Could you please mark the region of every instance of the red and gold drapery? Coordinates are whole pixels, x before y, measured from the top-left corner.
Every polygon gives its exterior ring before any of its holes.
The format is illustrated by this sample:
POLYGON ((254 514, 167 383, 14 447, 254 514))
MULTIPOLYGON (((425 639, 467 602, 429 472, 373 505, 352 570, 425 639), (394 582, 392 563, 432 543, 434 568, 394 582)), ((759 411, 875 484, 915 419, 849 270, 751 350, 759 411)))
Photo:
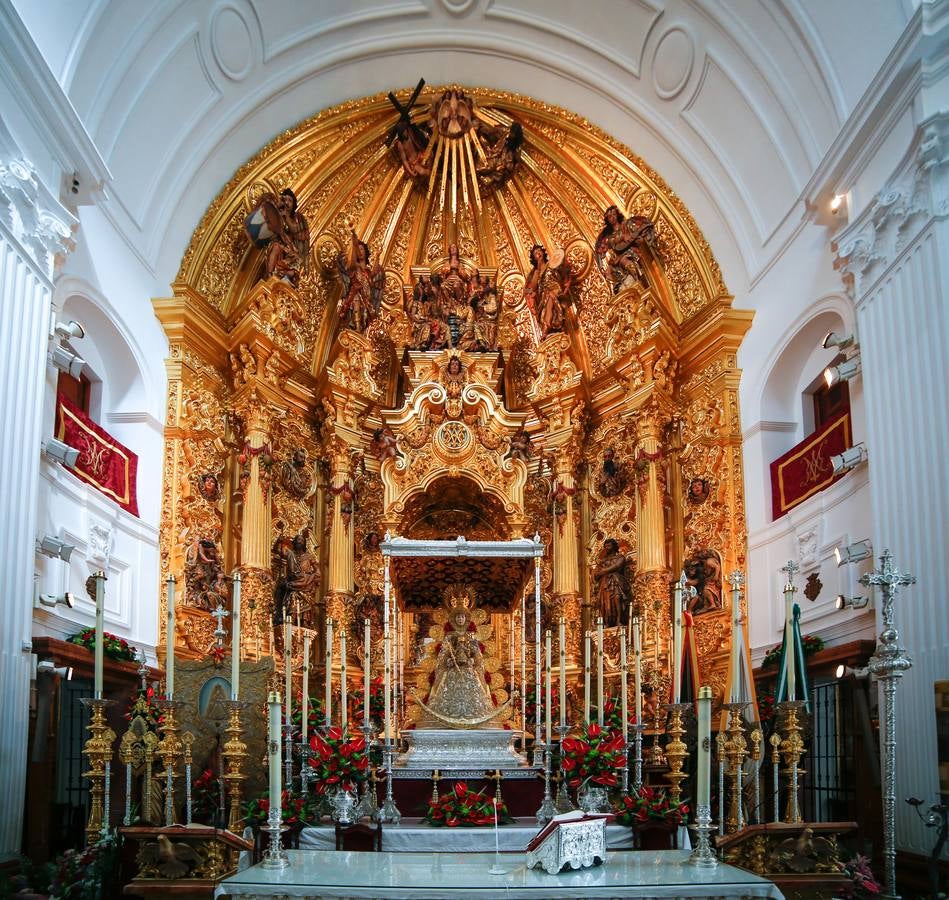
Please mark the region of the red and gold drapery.
POLYGON ((71 471, 79 478, 115 501, 125 510, 134 515, 138 515, 136 487, 138 456, 120 443, 61 394, 57 396, 56 419, 56 435, 57 439, 78 450, 79 456, 76 465, 71 471))
POLYGON ((834 475, 831 457, 839 454, 851 446, 851 426, 849 412, 845 412, 831 421, 772 463, 770 467, 772 491, 773 518, 777 519, 809 497, 830 485, 843 475, 834 475))

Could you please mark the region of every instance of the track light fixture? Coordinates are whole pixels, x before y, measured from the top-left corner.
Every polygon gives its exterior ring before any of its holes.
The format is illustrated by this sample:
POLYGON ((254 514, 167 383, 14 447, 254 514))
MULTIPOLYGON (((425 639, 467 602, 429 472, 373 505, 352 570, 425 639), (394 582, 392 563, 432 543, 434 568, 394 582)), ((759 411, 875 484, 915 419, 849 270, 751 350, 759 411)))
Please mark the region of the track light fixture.
POLYGON ((833 469, 833 475, 835 476, 843 474, 855 468, 859 465, 867 461, 868 455, 865 445, 859 442, 857 445, 847 449, 840 454, 831 456, 830 459, 833 469))
POLYGON ((43 660, 37 663, 37 674, 43 674, 56 675, 65 680, 71 681, 73 677, 73 667, 56 667, 53 660, 43 660))
POLYGON ((842 336, 836 332, 830 331, 824 337, 821 344, 822 348, 827 349, 836 348, 841 350, 851 346, 855 343, 855 335, 842 336))
POLYGON ((66 322, 59 321, 55 324, 54 331, 61 339, 79 339, 84 338, 85 334, 84 326, 79 322, 75 320, 70 320, 66 322))
POLYGON ((869 540, 863 540, 842 548, 837 546, 834 550, 834 556, 838 567, 848 564, 858 562, 871 557, 872 553, 872 547, 869 540))
POLYGON ((55 609, 57 605, 64 605, 71 609, 75 608, 75 597, 71 592, 66 592, 62 597, 51 594, 39 594, 39 600, 40 604, 51 609, 55 609))
POLYGON ((842 594, 836 596, 835 605, 837 610, 840 611, 847 609, 862 609, 867 607, 870 603, 870 597, 849 597, 842 594))
POLYGON ((42 443, 44 453, 53 460, 61 463, 70 469, 75 468, 79 455, 79 450, 55 438, 50 438, 42 443))
POLYGON ((845 360, 834 366, 830 366, 825 369, 823 375, 825 382, 828 387, 832 387, 842 381, 848 381, 852 379, 861 371, 861 367, 859 357, 855 357, 849 360, 845 360))
POLYGON ((846 677, 852 677, 859 680, 865 679, 869 677, 869 669, 866 667, 850 667, 840 663, 835 670, 835 679, 840 680, 846 677))
POLYGON ((58 558, 68 563, 71 555, 75 547, 53 536, 45 535, 37 542, 37 551, 51 558, 58 558))
POLYGON ((48 358, 52 365, 59 370, 69 375, 77 380, 80 376, 85 365, 85 360, 65 347, 61 344, 57 344, 50 349, 48 358))

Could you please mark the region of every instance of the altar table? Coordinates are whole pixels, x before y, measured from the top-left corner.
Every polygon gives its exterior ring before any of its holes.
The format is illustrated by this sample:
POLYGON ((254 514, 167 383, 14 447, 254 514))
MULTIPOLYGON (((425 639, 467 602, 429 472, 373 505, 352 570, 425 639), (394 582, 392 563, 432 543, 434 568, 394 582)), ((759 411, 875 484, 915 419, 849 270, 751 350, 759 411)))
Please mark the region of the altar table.
POLYGON ((494 861, 493 853, 411 853, 339 851, 331 854, 299 850, 288 851, 291 866, 282 870, 266 870, 259 864, 224 880, 217 888, 214 897, 247 900, 281 897, 321 900, 328 898, 354 898, 358 900, 381 898, 462 898, 538 898, 679 898, 771 898, 783 900, 783 896, 773 883, 751 873, 723 864, 709 870, 690 865, 687 851, 630 852, 610 853, 605 865, 550 876, 541 869, 527 870, 525 853, 503 853, 499 858, 505 874, 492 876, 488 871, 494 861))
MULTIPOLYGON (((418 819, 403 819, 399 825, 383 825, 383 850, 395 852, 493 852, 495 847, 494 827, 437 827, 429 825, 418 819)), ((523 852, 540 827, 534 818, 501 826, 497 831, 501 851, 523 852)), ((335 825, 304 828, 300 834, 299 849, 335 851, 335 825)), ((629 850, 633 848, 632 831, 627 825, 606 825, 607 849, 629 850)))

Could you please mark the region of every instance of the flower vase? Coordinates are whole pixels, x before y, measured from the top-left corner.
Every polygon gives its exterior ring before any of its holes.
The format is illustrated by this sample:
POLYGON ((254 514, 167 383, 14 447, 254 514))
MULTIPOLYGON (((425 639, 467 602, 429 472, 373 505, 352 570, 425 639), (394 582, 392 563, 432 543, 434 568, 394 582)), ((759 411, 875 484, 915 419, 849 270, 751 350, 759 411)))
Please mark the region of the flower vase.
POLYGON ((331 800, 332 814, 333 819, 337 824, 346 825, 352 824, 354 811, 357 804, 357 799, 354 792, 351 787, 343 787, 339 787, 331 800))
POLYGON ((587 813, 610 812, 608 796, 606 789, 600 786, 584 783, 578 791, 578 804, 583 811, 587 813))

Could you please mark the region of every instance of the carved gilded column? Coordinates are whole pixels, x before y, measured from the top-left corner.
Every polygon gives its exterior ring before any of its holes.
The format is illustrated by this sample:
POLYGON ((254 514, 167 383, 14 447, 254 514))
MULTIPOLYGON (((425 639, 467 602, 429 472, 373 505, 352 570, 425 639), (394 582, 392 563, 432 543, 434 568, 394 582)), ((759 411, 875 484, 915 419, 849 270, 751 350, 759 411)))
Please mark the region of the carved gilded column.
POLYGON ((668 598, 669 572, 666 556, 665 524, 663 506, 663 498, 665 491, 665 476, 661 463, 663 454, 660 442, 663 416, 658 405, 653 400, 637 412, 637 437, 635 461, 637 491, 636 496, 637 520, 637 571, 635 585, 635 601, 647 618, 652 617, 657 636, 661 637, 665 617, 663 612, 668 598))
POLYGON ((242 594, 250 612, 251 628, 242 629, 242 647, 245 656, 253 658, 271 653, 272 646, 273 590, 271 568, 271 480, 272 457, 270 442, 271 412, 252 387, 237 405, 243 421, 243 444, 238 460, 240 467, 240 483, 243 497, 240 566, 242 575, 242 594))
POLYGON ((327 614, 339 625, 348 628, 351 622, 352 610, 354 553, 353 517, 352 513, 354 497, 353 485, 352 454, 346 442, 337 438, 332 443, 327 455, 330 468, 329 496, 327 500, 329 515, 329 533, 327 585, 325 598, 327 614))
POLYGON ((568 654, 572 661, 577 657, 580 637, 581 605, 578 537, 579 511, 576 501, 577 486, 574 476, 574 461, 571 455, 563 452, 557 459, 555 467, 553 493, 554 522, 552 529, 553 542, 552 553, 552 610, 554 622, 561 617, 566 618, 568 654))

